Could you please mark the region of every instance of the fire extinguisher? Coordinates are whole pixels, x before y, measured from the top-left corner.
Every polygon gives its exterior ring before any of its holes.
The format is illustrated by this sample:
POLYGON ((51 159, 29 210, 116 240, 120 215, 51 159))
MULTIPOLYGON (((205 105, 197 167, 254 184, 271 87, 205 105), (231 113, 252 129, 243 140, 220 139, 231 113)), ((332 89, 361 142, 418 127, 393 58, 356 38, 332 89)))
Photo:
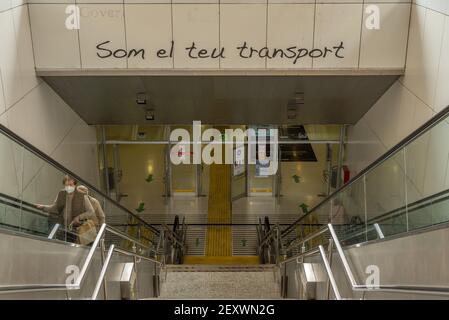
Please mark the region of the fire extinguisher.
POLYGON ((343 185, 349 182, 350 178, 350 172, 349 168, 345 165, 343 165, 342 168, 341 176, 343 184, 343 185))
MULTIPOLYGON (((341 176, 340 178, 341 180, 341 185, 343 185, 350 181, 350 173, 349 168, 345 165, 343 165, 340 172, 341 176)), ((331 181, 331 185, 333 188, 337 188, 337 179, 338 167, 336 166, 334 166, 332 170, 331 181)))

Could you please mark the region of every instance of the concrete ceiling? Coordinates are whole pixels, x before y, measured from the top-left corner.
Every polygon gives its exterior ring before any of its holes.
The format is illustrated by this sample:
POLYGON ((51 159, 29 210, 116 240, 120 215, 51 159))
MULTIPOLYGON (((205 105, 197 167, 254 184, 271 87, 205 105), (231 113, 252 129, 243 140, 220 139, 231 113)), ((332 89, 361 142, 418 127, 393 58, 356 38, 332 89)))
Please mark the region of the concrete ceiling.
POLYGON ((364 76, 353 76, 125 76, 46 76, 45 81, 89 124, 188 124, 195 120, 199 120, 206 124, 355 124, 394 82, 398 76, 391 75, 379 76, 364 76), (149 100, 146 106, 136 104, 136 93, 146 92, 149 100), (154 110, 155 119, 150 121, 145 120, 145 108, 154 110), (304 104, 298 104, 297 96, 304 92, 304 104), (293 112, 295 117, 291 118, 293 112))

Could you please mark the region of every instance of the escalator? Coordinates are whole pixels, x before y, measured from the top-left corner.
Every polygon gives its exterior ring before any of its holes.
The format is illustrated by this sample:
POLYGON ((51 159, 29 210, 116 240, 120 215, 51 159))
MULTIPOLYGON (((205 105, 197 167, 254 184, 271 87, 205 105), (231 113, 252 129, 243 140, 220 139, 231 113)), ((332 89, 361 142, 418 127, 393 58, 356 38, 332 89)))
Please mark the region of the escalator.
POLYGON ((186 225, 177 218, 173 229, 161 231, 104 194, 95 187, 23 140, 8 129, 0 125, 0 143, 13 151, 14 164, 2 163, 0 167, 0 234, 0 299, 93 299, 142 299, 159 297, 160 272, 166 265, 182 263, 185 250, 185 235, 186 225), (55 212, 45 210, 36 204, 51 204, 61 189, 61 182, 66 175, 74 178, 81 185, 87 188, 89 196, 97 199, 105 214, 105 224, 95 224, 92 219, 83 220, 80 227, 65 225, 61 215, 55 212))
POLYGON ((275 263, 278 253, 277 249, 276 237, 271 236, 273 229, 268 216, 264 216, 263 222, 259 217, 258 234, 258 242, 260 262, 262 264, 271 264, 275 263))
POLYGON ((178 215, 176 215, 171 229, 167 224, 163 224, 160 233, 160 240, 158 246, 157 254, 163 258, 164 264, 183 264, 185 255, 187 250, 186 239, 187 231, 187 227, 184 216, 181 222, 178 215))
POLYGON ((440 175, 447 177, 448 152, 429 153, 429 150, 447 150, 446 143, 449 132, 449 107, 417 130, 334 193, 287 228, 271 228, 259 246, 262 263, 271 263, 265 257, 267 251, 280 253, 276 261, 281 273, 281 296, 285 298, 308 299, 441 299, 449 299, 449 274, 446 269, 449 259, 447 253, 449 241, 449 191, 447 182, 442 179, 428 179, 440 175))
MULTIPOLYGON (((172 297, 173 292, 182 292, 175 287, 180 273, 199 272, 207 278, 212 271, 217 280, 225 272, 234 274, 236 282, 252 278, 247 276, 250 271, 256 279, 266 279, 269 289, 261 298, 277 296, 295 299, 384 299, 449 298, 448 248, 449 240, 449 176, 447 169, 449 151, 431 154, 422 151, 445 147, 449 131, 449 107, 437 117, 425 124, 321 203, 288 227, 273 224, 268 217, 260 218, 257 227, 259 265, 214 266, 184 265, 187 251, 186 240, 188 226, 183 218, 175 216, 170 224, 152 225, 105 195, 93 186, 25 142, 7 129, 0 126, 0 142, 9 145, 14 152, 15 166, 0 165, 0 176, 21 182, 13 186, 3 183, 0 188, 0 299, 20 298, 77 299, 143 299, 159 297, 163 281, 165 297, 172 297), (106 215, 106 223, 98 226, 95 235, 89 243, 81 243, 81 233, 64 225, 57 216, 38 209, 35 203, 50 203, 61 188, 61 180, 66 175, 72 176, 89 189, 89 194, 100 202, 106 215), (417 178, 428 175, 431 169, 445 176, 444 184, 431 180, 425 183, 417 178), (164 281, 160 277, 162 269, 166 271, 164 281)), ((229 212, 216 206, 213 217, 226 220, 209 221, 204 227, 208 230, 226 230, 208 234, 208 253, 225 258, 230 251, 229 232, 233 226, 229 218, 229 212)), ((198 298, 208 298, 205 291, 198 298)), ((251 282, 250 286, 256 288, 257 283, 251 282)))

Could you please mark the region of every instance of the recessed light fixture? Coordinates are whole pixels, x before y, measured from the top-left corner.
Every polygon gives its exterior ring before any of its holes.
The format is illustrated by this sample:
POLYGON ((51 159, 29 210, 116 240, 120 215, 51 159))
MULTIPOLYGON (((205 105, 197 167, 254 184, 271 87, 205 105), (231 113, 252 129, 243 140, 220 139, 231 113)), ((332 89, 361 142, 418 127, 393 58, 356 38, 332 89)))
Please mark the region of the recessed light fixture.
POLYGON ((146 93, 138 93, 136 96, 136 103, 139 105, 146 105, 147 103, 147 97, 146 93))
POLYGON ((298 107, 295 105, 289 104, 287 107, 287 119, 292 120, 296 119, 297 115, 297 111, 298 107))
POLYGON ((154 114, 154 110, 152 109, 147 109, 145 113, 145 119, 148 121, 153 121, 155 118, 154 114))
POLYGON ((137 135, 139 139, 145 139, 146 137, 146 133, 144 132, 138 132, 137 135))
POLYGON ((304 104, 305 97, 304 92, 296 92, 295 95, 294 100, 295 104, 300 105, 304 104))

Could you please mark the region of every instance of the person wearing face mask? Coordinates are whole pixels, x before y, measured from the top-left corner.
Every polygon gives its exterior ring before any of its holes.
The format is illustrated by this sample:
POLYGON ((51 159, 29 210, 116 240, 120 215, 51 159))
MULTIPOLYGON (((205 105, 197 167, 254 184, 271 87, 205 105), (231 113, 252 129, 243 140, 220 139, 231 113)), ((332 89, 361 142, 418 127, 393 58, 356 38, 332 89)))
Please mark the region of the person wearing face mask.
MULTIPOLYGON (((59 217, 59 222, 67 228, 70 226, 77 228, 82 224, 81 218, 86 219, 95 218, 95 212, 87 195, 81 192, 76 189, 77 181, 73 178, 69 176, 65 176, 63 179, 64 188, 59 192, 53 204, 48 205, 36 204, 37 208, 49 213, 56 213, 59 217)), ((70 242, 76 242, 77 238, 75 234, 68 232, 65 239, 70 242)))

